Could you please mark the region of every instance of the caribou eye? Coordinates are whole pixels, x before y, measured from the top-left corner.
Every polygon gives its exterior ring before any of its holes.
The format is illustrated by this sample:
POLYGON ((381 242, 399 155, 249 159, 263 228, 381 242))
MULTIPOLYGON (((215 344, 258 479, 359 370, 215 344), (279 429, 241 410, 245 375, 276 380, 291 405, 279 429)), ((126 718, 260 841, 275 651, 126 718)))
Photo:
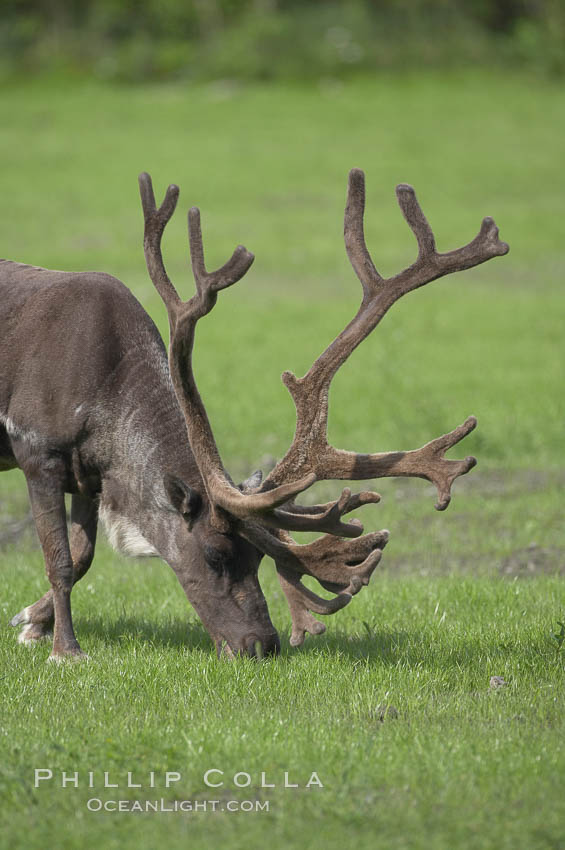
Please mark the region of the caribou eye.
POLYGON ((205 561, 213 570, 220 574, 228 572, 232 574, 238 563, 237 551, 229 539, 220 539, 214 541, 215 545, 207 542, 202 545, 202 549, 205 561))
POLYGON ((205 544, 203 547, 203 552, 206 563, 216 571, 221 572, 225 564, 226 560, 224 553, 212 546, 205 544))

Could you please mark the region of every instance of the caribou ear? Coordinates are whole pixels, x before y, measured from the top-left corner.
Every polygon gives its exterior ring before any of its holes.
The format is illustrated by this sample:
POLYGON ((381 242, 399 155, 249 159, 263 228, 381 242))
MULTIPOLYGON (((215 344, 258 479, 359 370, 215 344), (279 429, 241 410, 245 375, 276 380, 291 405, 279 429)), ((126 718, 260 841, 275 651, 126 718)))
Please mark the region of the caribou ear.
POLYGON ((200 510, 202 505, 202 499, 200 493, 190 487, 181 479, 175 476, 167 475, 164 482, 167 494, 174 508, 179 511, 191 529, 194 521, 200 510))
POLYGON ((261 470, 256 470, 251 476, 244 481, 238 485, 238 489, 244 493, 247 493, 259 487, 262 481, 263 474, 261 470))

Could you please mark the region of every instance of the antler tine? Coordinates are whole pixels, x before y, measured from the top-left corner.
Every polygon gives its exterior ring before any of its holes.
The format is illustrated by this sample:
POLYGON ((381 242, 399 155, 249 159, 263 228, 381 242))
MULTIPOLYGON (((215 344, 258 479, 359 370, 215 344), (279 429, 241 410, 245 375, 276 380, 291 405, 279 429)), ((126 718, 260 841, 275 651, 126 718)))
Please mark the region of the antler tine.
POLYGON ((439 511, 446 510, 451 498, 451 487, 456 478, 469 472, 477 463, 476 458, 469 456, 462 460, 451 460, 444 457, 446 451, 458 443, 476 427, 477 421, 474 416, 470 416, 460 425, 452 431, 431 441, 418 449, 404 452, 390 452, 378 454, 363 454, 338 450, 328 445, 324 462, 328 467, 327 477, 350 480, 357 479, 391 477, 418 477, 429 481, 436 486, 438 493, 438 500, 434 507, 439 511))
POLYGON ((317 635, 325 631, 325 626, 313 617, 310 612, 326 615, 333 614, 349 603, 351 599, 362 587, 367 585, 373 572, 380 560, 389 535, 387 530, 366 535, 353 541, 337 540, 330 534, 309 544, 299 545, 283 531, 279 530, 269 533, 261 526, 245 522, 239 532, 261 550, 274 559, 281 587, 287 599, 291 613, 292 625, 291 646, 297 646, 303 643, 306 631, 317 635), (313 576, 328 590, 337 594, 333 599, 323 599, 301 584, 300 577, 305 574, 313 576))
POLYGON ((164 264, 161 251, 161 241, 164 230, 176 207, 179 195, 179 187, 174 184, 169 185, 161 205, 157 210, 151 177, 148 173, 142 172, 138 178, 144 218, 144 252, 147 266, 150 277, 166 306, 170 320, 181 301, 175 288, 168 276, 164 264))
POLYGON ((412 230, 417 240, 419 249, 419 261, 436 253, 435 238, 431 228, 420 206, 415 194, 413 187, 408 184, 399 184, 396 188, 396 193, 399 205, 407 222, 412 230))
POLYGON ((266 515, 264 523, 275 527, 291 531, 309 531, 322 532, 343 537, 359 537, 363 532, 363 525, 359 520, 353 519, 347 523, 341 523, 341 517, 363 505, 380 502, 380 494, 368 490, 358 494, 351 494, 350 488, 345 488, 338 500, 322 505, 306 506, 298 505, 294 502, 285 507, 273 510, 271 514, 266 515))
POLYGON ((437 252, 433 232, 419 204, 413 187, 407 184, 399 184, 396 188, 398 203, 406 220, 416 237, 419 248, 418 258, 414 264, 386 282, 397 291, 397 298, 444 275, 457 271, 462 271, 480 264, 496 256, 505 255, 509 250, 509 246, 498 239, 498 229, 491 217, 484 217, 478 234, 470 243, 456 250, 442 254, 437 252))
MULTIPOLYGON (((290 640, 290 646, 297 647, 304 643, 306 631, 313 635, 322 634, 326 629, 325 624, 316 619, 310 612, 326 615, 335 613, 347 605, 352 599, 352 594, 344 592, 337 595, 331 600, 322 599, 303 585, 297 576, 277 568, 277 573, 280 585, 287 600, 291 615, 292 628, 290 640)), ((360 580, 356 586, 356 590, 361 588, 360 580)))
POLYGON ((347 255, 363 287, 365 296, 369 297, 371 293, 383 280, 374 265, 366 246, 364 234, 365 184, 365 179, 363 171, 359 169, 352 169, 349 174, 347 200, 344 218, 344 238, 347 255))
POLYGON ((241 525, 240 533, 263 552, 273 558, 279 571, 299 578, 306 574, 315 578, 327 589, 334 592, 354 592, 350 589, 357 585, 358 579, 362 585, 367 585, 374 570, 389 539, 389 530, 373 532, 351 540, 345 540, 330 533, 308 544, 297 544, 284 530, 278 529, 267 530, 263 525, 255 522, 247 521, 241 525))
POLYGON ((213 272, 207 272, 205 265, 200 216, 200 212, 197 207, 193 207, 189 210, 188 217, 189 239, 192 268, 198 292, 202 294, 206 288, 215 293, 234 284, 242 278, 254 261, 254 255, 242 245, 237 246, 229 260, 220 268, 213 272))

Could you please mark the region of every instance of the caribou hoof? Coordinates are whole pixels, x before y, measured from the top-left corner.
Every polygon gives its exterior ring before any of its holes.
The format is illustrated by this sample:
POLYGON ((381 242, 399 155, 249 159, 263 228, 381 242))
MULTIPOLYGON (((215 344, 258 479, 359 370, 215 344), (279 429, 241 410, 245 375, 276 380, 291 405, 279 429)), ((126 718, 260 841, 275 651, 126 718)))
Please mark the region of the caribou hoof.
POLYGON ((28 606, 21 611, 13 617, 10 621, 10 626, 15 627, 22 624, 26 624, 30 622, 30 615, 29 610, 31 606, 28 606))
POLYGON ((53 625, 52 620, 47 620, 43 622, 34 622, 33 617, 32 606, 27 606, 10 620, 10 625, 13 627, 23 626, 18 636, 18 642, 23 645, 28 646, 36 645, 38 641, 53 639, 53 625))
POLYGON ((31 623, 24 626, 21 630, 17 639, 19 643, 25 646, 35 646, 38 642, 52 639, 53 633, 52 629, 47 626, 38 624, 31 623))
POLYGON ((64 652, 51 653, 46 661, 57 664, 69 661, 74 662, 89 660, 89 656, 79 648, 78 650, 71 650, 64 652))

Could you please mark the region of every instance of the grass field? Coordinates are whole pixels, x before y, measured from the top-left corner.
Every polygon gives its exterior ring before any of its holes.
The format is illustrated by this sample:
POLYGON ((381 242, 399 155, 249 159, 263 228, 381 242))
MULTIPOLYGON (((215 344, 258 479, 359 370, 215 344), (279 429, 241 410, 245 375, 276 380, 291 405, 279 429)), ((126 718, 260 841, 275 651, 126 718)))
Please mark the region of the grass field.
MULTIPOLYGON (((286 368, 301 374, 356 310, 360 287, 345 257, 341 233, 347 171, 357 165, 367 173, 366 235, 376 266, 389 275, 414 259, 415 243, 395 204, 394 184, 412 182, 443 251, 471 240, 485 214, 494 216, 511 253, 472 271, 433 283, 400 302, 337 377, 332 394, 330 439, 340 447, 379 451, 416 447, 476 414, 480 426, 460 447, 457 455, 477 454, 479 466, 456 484, 448 512, 434 513, 435 492, 423 481, 379 480, 382 502, 363 513, 366 529, 388 527, 392 536, 372 585, 328 622, 328 631, 297 651, 289 649, 289 617, 270 564, 262 566, 262 582, 284 647, 279 660, 222 664, 167 565, 119 558, 101 538, 93 568, 73 594, 76 630, 90 661, 81 665, 46 665, 49 647, 22 648, 6 622, 47 588, 41 557, 29 529, 9 535, 27 512, 24 478, 17 472, 0 475, 1 600, 0 843, 13 847, 255 847, 340 847, 349 842, 360 848, 565 848, 564 652, 558 623, 565 621, 563 514, 563 345, 565 252, 563 238, 565 93, 560 88, 522 78, 469 74, 447 78, 410 76, 308 88, 214 86, 115 88, 29 84, 0 92, 5 120, 0 131, 2 256, 52 268, 105 270, 126 281, 165 332, 166 318, 144 270, 136 174, 148 169, 160 193, 173 180, 181 186, 180 207, 163 244, 170 275, 187 294, 190 289, 184 214, 190 204, 200 205, 209 267, 222 263, 240 241, 258 257, 246 279, 225 294, 199 331, 194 367, 225 462, 237 477, 282 454, 293 432, 293 409, 278 375, 286 368), (87 811, 90 799, 219 800, 218 811, 137 814, 87 811), (229 800, 269 802, 269 810, 228 813, 229 800), (202 776, 209 767, 224 770, 225 786, 206 789, 202 776), (60 788, 60 771, 80 772, 80 788, 60 788), (55 777, 34 788, 34 768, 51 768, 55 777), (249 772, 250 787, 234 788, 232 776, 249 772), (183 774, 170 789, 163 787, 166 770, 183 774), (303 787, 315 771, 325 787, 303 787), (144 788, 125 788, 128 770, 144 788), (100 787, 106 770, 119 789, 100 787), (507 685, 489 688, 490 677, 502 676, 507 685), (88 770, 95 773, 95 789, 86 787, 88 770), (298 789, 283 787, 285 770, 298 789), (276 788, 261 788, 261 772, 276 788)), ((336 494, 338 486, 318 485, 317 495, 336 494)))

